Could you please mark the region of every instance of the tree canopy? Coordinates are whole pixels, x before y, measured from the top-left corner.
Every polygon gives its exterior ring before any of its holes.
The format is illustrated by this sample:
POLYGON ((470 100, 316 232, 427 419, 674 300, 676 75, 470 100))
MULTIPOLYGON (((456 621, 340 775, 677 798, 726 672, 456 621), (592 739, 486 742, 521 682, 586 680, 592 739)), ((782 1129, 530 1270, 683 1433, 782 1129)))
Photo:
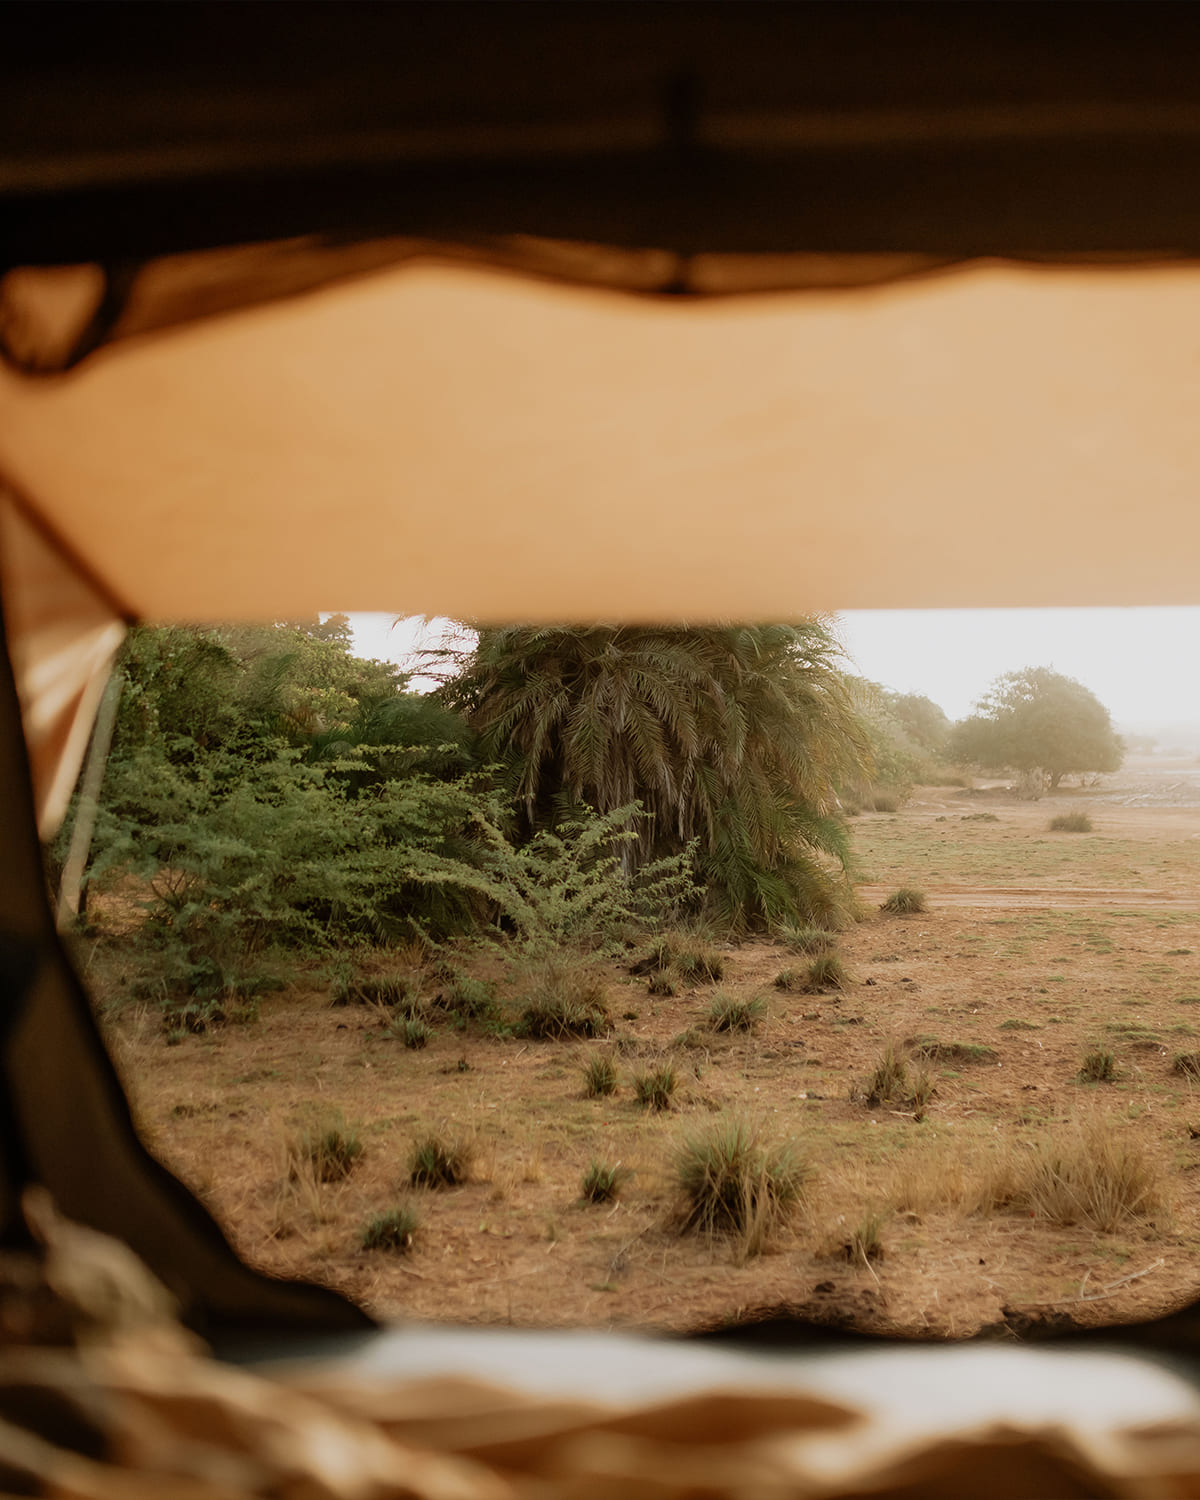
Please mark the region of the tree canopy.
POLYGON ((834 786, 841 779, 861 773, 870 758, 869 742, 839 667, 839 648, 825 623, 814 618, 792 625, 710 627, 484 627, 463 672, 441 689, 449 702, 465 713, 480 736, 480 755, 506 765, 511 789, 530 828, 545 826, 583 804, 605 813, 638 800, 650 816, 640 843, 642 855, 669 853, 697 841, 697 869, 723 916, 739 925, 829 916, 838 902, 831 867, 844 869, 848 851, 834 786))
POLYGON ((955 726, 949 749, 954 759, 989 769, 1010 768, 1030 774, 1038 773, 1053 790, 1065 774, 1116 771, 1122 762, 1125 747, 1113 728, 1108 710, 1086 686, 1047 667, 1030 667, 998 677, 976 704, 976 713, 955 726))

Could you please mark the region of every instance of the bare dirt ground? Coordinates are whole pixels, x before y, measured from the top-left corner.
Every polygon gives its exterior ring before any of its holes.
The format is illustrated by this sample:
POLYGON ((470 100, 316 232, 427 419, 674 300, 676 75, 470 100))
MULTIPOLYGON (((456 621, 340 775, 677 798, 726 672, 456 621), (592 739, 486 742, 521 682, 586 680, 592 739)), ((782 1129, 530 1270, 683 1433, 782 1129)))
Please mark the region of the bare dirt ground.
MULTIPOLYGON (((128 937, 102 937, 83 953, 114 1054, 151 1148, 203 1197, 247 1259, 274 1272, 322 1279, 384 1315, 539 1326, 707 1327, 769 1306, 846 1319, 882 1331, 963 1336, 1012 1314, 1066 1311, 1083 1322, 1108 1323, 1155 1315, 1200 1296, 1200 1081, 1178 1070, 1178 1055, 1200 1050, 1200 767, 1145 760, 1096 785, 1024 803, 1000 786, 920 789, 898 815, 866 814, 853 822, 865 918, 839 937, 852 982, 844 992, 810 995, 776 989, 778 972, 805 962, 772 941, 724 947, 724 980, 657 997, 623 963, 605 967, 614 1034, 604 1043, 542 1042, 444 1026, 417 1052, 390 1036, 379 1014, 362 1007, 330 1008, 330 977, 315 964, 262 1003, 260 1019, 167 1045, 158 1008, 126 999, 140 960, 128 937), (681 1138, 726 1113, 747 1115, 811 1164, 807 1203, 762 1255, 743 1259, 731 1243, 678 1233, 671 1156, 681 1138), (1073 1132, 1098 1114, 1111 1135, 1142 1146, 1163 1177, 1162 1201, 1109 1234, 1002 1207, 980 1212, 975 1189, 1003 1161, 1020 1163, 1049 1131, 1073 1132), (359 1134, 366 1151, 344 1183, 289 1182, 285 1146, 305 1124, 336 1109, 359 1134), (861 1087, 886 1043, 935 1045, 935 1092, 922 1121, 906 1102, 866 1106, 861 1087), (408 1187, 412 1140, 431 1129, 472 1141, 475 1165, 466 1185, 436 1193, 408 1187), (361 1249, 362 1230, 375 1212, 411 1203, 422 1220, 408 1255, 361 1249), (715 990, 767 1000, 768 1014, 753 1035, 720 1036, 705 1026, 715 990), (665 1060, 680 1080, 671 1110, 648 1115, 629 1086, 633 1071, 665 1060), (582 1205, 580 1179, 593 1158, 634 1169, 616 1204, 582 1205), (615 1056, 620 1086, 612 1098, 584 1098, 581 1061, 600 1050, 615 1056), (929 910, 903 919, 881 914, 878 902, 902 884, 924 889, 929 910), (1095 1048, 1114 1054, 1114 1082, 1079 1082, 1082 1057, 1095 1048), (1050 833, 1049 818, 1062 810, 1090 812, 1094 833, 1050 833), (875 1221, 882 1258, 847 1257, 854 1232, 875 1221)), ((506 986, 504 963, 486 954, 462 962, 506 986)))

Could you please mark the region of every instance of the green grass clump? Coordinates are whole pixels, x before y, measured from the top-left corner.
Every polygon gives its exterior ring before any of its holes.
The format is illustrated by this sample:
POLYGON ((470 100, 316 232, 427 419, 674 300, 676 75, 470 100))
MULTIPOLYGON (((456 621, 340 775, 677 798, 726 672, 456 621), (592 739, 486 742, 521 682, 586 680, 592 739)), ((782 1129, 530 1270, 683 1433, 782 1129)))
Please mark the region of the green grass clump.
POLYGON ((1110 1082, 1114 1080, 1116 1075, 1116 1066, 1114 1054, 1109 1050, 1097 1047, 1088 1051, 1085 1055, 1077 1075, 1079 1081, 1089 1083, 1110 1082))
POLYGON ((1048 826, 1050 831, 1078 833, 1087 833, 1093 831, 1094 827, 1092 820, 1086 813, 1076 812, 1058 815, 1051 819, 1048 826))
POLYGON ((419 1227, 419 1217, 410 1207, 404 1206, 377 1214, 370 1219, 364 1229, 361 1241, 362 1250, 379 1250, 406 1253, 411 1250, 415 1235, 419 1227))
POLYGON ((1175 1055, 1172 1066, 1174 1072, 1189 1078, 1200 1079, 1200 1052, 1180 1052, 1175 1055))
POLYGON ((434 1189, 457 1186, 468 1180, 472 1152, 468 1143, 461 1140, 448 1140, 435 1134, 431 1134, 414 1142, 409 1161, 410 1182, 414 1186, 434 1189))
POLYGON ((999 1029, 1011 1031, 1027 1031, 1041 1029, 1039 1024, 1022 1018, 1010 1018, 1000 1023, 999 1029))
POLYGON ((677 987, 669 973, 658 971, 650 974, 648 981, 648 993, 657 996, 674 996, 677 992, 677 987))
POLYGON ((714 997, 708 1013, 708 1026, 716 1032, 752 1031, 765 1014, 766 1006, 764 999, 760 995, 746 1000, 719 991, 714 997))
POLYGON ((674 1154, 673 1173, 680 1200, 680 1229, 712 1235, 726 1233, 739 1239, 744 1255, 759 1253, 770 1233, 802 1200, 810 1172, 789 1147, 771 1147, 764 1143, 758 1126, 729 1117, 684 1138, 674 1154))
POLYGON ((677 1078, 674 1068, 668 1064, 662 1064, 655 1068, 642 1070, 634 1074, 632 1080, 635 1097, 643 1108, 654 1111, 664 1111, 670 1108, 672 1097, 677 1086, 677 1078))
POLYGON ((364 1147, 356 1131, 346 1126, 340 1117, 334 1117, 306 1128, 289 1146, 289 1177, 294 1180, 307 1170, 318 1182, 332 1183, 345 1179, 364 1154, 364 1147))
POLYGON ((794 953, 808 955, 817 955, 830 952, 836 947, 836 936, 824 928, 813 926, 790 926, 783 929, 781 936, 783 942, 794 953))
POLYGON ((807 987, 807 977, 806 972, 796 968, 790 967, 782 970, 775 976, 774 983, 775 987, 783 991, 805 991, 807 987))
POLYGON ((401 1021, 395 1029, 395 1033, 408 1049, 415 1050, 424 1049, 433 1033, 432 1028, 418 1016, 408 1016, 401 1021))
POLYGON ((901 887, 890 895, 881 905, 880 910, 889 915, 907 915, 923 913, 927 908, 925 895, 920 889, 912 887, 901 887))
POLYGON ((619 1163, 608 1165, 593 1158, 583 1176, 581 1184, 581 1198, 590 1203, 604 1203, 617 1199, 624 1185, 632 1175, 631 1169, 624 1167, 619 1163))
POLYGON ((881 1104, 904 1096, 908 1079, 907 1063, 894 1043, 890 1042, 885 1045, 863 1089, 863 1095, 868 1106, 874 1108, 881 1104))
POLYGON ((831 954, 816 958, 809 964, 806 972, 804 988, 808 993, 818 993, 831 990, 844 990, 850 982, 848 973, 837 955, 831 954))
POLYGON ((617 1072, 614 1060, 610 1056, 598 1055, 587 1059, 583 1066, 584 1086, 585 1096, 591 1098, 611 1096, 617 1091, 617 1072))
POLYGON ((695 945, 682 949, 676 956, 674 961, 676 972, 688 983, 717 983, 724 977, 725 967, 724 959, 720 952, 708 945, 695 945))

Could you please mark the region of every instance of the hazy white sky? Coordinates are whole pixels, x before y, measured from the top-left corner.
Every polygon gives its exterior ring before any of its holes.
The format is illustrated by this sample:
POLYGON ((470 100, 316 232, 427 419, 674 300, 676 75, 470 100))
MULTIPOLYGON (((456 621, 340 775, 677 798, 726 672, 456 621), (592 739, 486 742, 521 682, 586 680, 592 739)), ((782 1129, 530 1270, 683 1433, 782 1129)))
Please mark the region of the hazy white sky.
MULTIPOLYGON (((964 716, 993 678, 1007 671, 1043 664, 1085 683, 1107 706, 1117 724, 1133 726, 1200 722, 1200 608, 1083 609, 847 612, 838 617, 838 631, 855 670, 867 678, 900 691, 922 693, 937 702, 953 720, 964 716)), ((437 631, 410 620, 393 629, 391 615, 354 615, 356 652, 366 656, 403 661, 415 645, 436 643, 437 631)))

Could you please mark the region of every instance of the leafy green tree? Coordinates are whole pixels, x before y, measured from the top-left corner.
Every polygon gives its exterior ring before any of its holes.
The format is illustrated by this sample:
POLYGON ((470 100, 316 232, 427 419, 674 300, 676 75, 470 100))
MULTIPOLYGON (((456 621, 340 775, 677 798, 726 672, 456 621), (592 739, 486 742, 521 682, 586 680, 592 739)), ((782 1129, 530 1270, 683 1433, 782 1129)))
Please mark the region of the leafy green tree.
POLYGON ((480 737, 481 757, 503 763, 528 830, 550 826, 582 804, 604 814, 639 801, 649 816, 625 861, 678 852, 696 840, 696 870, 722 915, 737 927, 794 919, 827 920, 839 906, 838 878, 849 853, 834 787, 838 779, 862 770, 869 759, 869 743, 839 667, 840 651, 826 624, 813 618, 796 624, 702 628, 582 627, 483 627, 464 670, 441 690, 447 702, 463 711, 480 737))
POLYGON ((1109 712, 1094 694, 1081 683, 1043 666, 1002 675, 975 705, 977 713, 955 725, 948 748, 954 759, 989 769, 1011 768, 1029 774, 1038 774, 1052 790, 1058 786, 1065 774, 1116 771, 1123 761, 1124 745, 1112 726, 1109 712))

